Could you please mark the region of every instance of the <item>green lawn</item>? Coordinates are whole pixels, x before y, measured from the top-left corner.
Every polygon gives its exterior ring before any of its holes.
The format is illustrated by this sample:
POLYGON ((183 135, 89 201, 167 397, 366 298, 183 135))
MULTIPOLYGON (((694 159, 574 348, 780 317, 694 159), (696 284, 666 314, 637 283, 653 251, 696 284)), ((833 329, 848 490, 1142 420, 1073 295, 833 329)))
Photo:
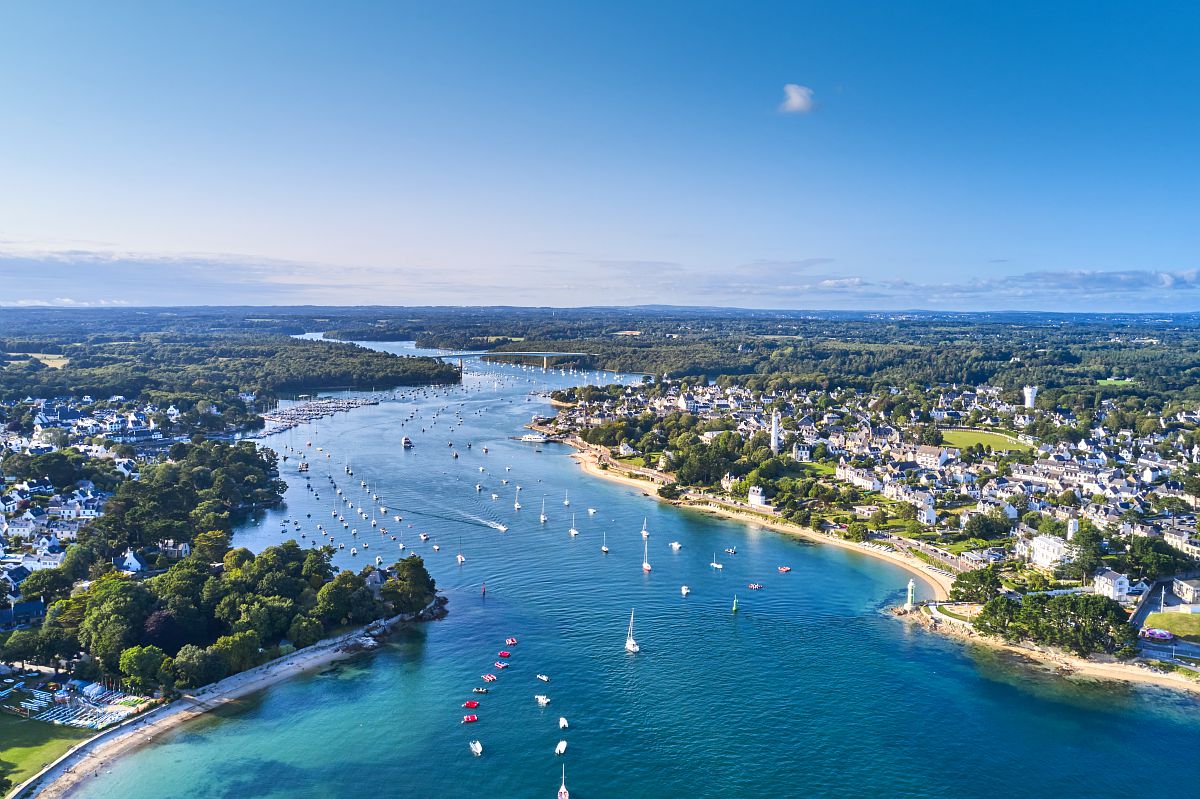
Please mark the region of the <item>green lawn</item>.
POLYGON ((1033 448, 1013 438, 1001 434, 980 430, 944 430, 943 435, 944 444, 957 448, 963 448, 979 444, 990 447, 995 451, 1015 450, 1028 451, 1033 448))
POLYGON ((1151 613, 1145 622, 1146 626, 1168 630, 1181 638, 1191 641, 1200 642, 1200 614, 1168 613, 1151 613))
POLYGON ((1131 378, 1117 379, 1109 378, 1111 379, 1103 379, 1097 380, 1097 385, 1104 386, 1121 386, 1134 385, 1137 381, 1131 378))
POLYGON ((95 731, 85 730, 24 719, 8 713, 0 713, 0 767, 15 784, 22 782, 67 751, 73 745, 95 734, 95 731))

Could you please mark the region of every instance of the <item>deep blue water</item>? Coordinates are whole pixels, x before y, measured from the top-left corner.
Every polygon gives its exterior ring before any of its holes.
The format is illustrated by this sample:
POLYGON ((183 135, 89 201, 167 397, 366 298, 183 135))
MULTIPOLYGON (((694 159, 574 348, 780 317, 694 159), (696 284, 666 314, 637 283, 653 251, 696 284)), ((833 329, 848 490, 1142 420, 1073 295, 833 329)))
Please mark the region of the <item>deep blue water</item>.
MULTIPOLYGON (((323 674, 300 677, 184 727, 123 760, 83 792, 88 799, 393 796, 429 797, 552 797, 564 762, 574 797, 887 796, 938 797, 1022 797, 1112 794, 1144 789, 1149 775, 1168 775, 1172 785, 1195 786, 1200 775, 1200 713, 1195 700, 1164 690, 1072 681, 999 654, 939 638, 888 616, 884 609, 901 601, 909 574, 886 562, 661 504, 636 490, 587 477, 568 458, 568 448, 514 441, 531 415, 549 410, 528 392, 580 382, 582 377, 471 362, 463 388, 399 392, 400 398, 280 434, 266 444, 306 450, 313 462, 310 493, 290 458, 281 468, 291 485, 286 506, 240 531, 234 543, 258 549, 282 539, 280 520, 299 517, 310 541, 318 522, 332 529, 330 474, 357 504, 372 505, 357 481, 365 479, 389 509, 386 537, 357 520, 359 554, 342 551, 338 564, 358 569, 380 553, 390 562, 399 552, 393 533, 423 556, 450 602, 447 619, 405 630, 383 649, 323 674), (521 639, 471 727, 460 726, 461 707, 511 634, 521 639), (623 652, 625 627, 635 606, 641 655, 623 652), (652 574, 641 571, 643 518, 648 524, 652 574), (471 757, 467 741, 481 739, 485 756, 471 757), (560 737, 570 742, 564 758, 552 754, 560 737), (715 552, 726 567, 720 573, 708 568, 715 552), (549 694, 550 707, 537 707, 536 693, 549 694), (414 438, 415 449, 401 450, 403 435, 414 438), (567 716, 571 728, 559 733, 558 716, 567 716), (460 568, 453 559, 459 547, 468 561, 460 568), (516 483, 524 509, 512 509, 516 483), (543 497, 549 521, 537 522, 543 497), (581 535, 570 538, 571 511, 581 535), (599 552, 603 531, 611 553, 599 552), (503 534, 486 523, 507 523, 503 534), (741 612, 729 612, 736 593, 741 612)), ((412 352, 399 343, 378 347, 412 352)))

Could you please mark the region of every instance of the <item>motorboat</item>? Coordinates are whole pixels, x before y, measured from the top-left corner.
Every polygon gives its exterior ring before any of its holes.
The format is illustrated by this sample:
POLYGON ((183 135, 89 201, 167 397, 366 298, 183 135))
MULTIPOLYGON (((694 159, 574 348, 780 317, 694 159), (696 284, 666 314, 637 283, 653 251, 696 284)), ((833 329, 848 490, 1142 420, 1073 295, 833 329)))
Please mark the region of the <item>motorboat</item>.
POLYGON ((510 637, 505 640, 506 645, 510 646, 518 644, 518 639, 515 637, 510 637))
POLYGON ((550 682, 550 677, 547 675, 538 673, 535 677, 539 680, 546 683, 550 682))
POLYGON ((475 714, 471 714, 462 716, 462 724, 474 723, 478 721, 478 716, 475 714))
POLYGON ((430 538, 428 534, 423 532, 419 536, 420 540, 424 542, 424 541, 428 541, 429 539, 430 538))
POLYGON ((563 755, 567 748, 567 740, 560 740, 556 746, 554 751, 556 755, 563 755))
POLYGON ((685 597, 690 594, 690 588, 686 585, 681 585, 681 595, 685 597))
POLYGON ((435 552, 440 551, 440 545, 436 544, 435 543, 432 547, 432 548, 435 552))
POLYGON ((498 652, 498 657, 503 658, 509 658, 511 655, 511 653, 505 650, 501 650, 503 651, 498 652))
POLYGON ((737 553, 736 547, 731 547, 724 550, 726 554, 732 555, 736 555, 737 553))
POLYGON ((543 707, 547 706, 550 702, 550 698, 543 694, 535 695, 535 699, 539 705, 543 707))
POLYGON ((791 571, 791 566, 778 566, 778 572, 783 573, 787 573, 791 571))
POLYGON ((568 720, 564 717, 560 717, 559 722, 559 728, 564 729, 568 728, 568 720))
POLYGON ((761 583, 748 583, 748 588, 752 590, 761 590, 763 586, 761 583))
POLYGON ((589 515, 594 515, 597 511, 595 508, 589 507, 587 511, 589 515))
POLYGON ((681 549, 681 545, 678 541, 674 541, 669 544, 670 548, 674 551, 678 551, 681 549))
POLYGON ((472 693, 479 694, 487 694, 491 692, 488 688, 480 687, 476 687, 472 689, 472 693))
POLYGON ((479 707, 480 702, 475 700, 468 700, 462 704, 462 708, 473 709, 479 707))
POLYGON ((481 756, 483 752, 483 748, 481 742, 478 740, 472 740, 469 744, 470 751, 477 757, 481 756))

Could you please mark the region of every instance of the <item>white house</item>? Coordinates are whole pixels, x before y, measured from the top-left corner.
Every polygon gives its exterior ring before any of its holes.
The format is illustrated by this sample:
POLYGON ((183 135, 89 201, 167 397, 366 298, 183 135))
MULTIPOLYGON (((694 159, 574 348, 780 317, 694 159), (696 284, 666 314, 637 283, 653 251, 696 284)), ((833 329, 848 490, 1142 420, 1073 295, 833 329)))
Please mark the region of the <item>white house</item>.
POLYGON ((769 507, 763 493, 763 489, 759 486, 751 486, 748 491, 748 500, 750 505, 758 507, 769 507))
POLYGON ((1130 587, 1128 576, 1109 569, 1102 569, 1095 575, 1094 582, 1095 593, 1120 602, 1127 600, 1130 587))
POLYGON ((1071 547, 1064 539, 1055 536, 1043 535, 1037 535, 1032 540, 1029 554, 1030 560, 1034 565, 1044 568, 1052 568, 1060 564, 1070 562, 1071 558, 1071 547))

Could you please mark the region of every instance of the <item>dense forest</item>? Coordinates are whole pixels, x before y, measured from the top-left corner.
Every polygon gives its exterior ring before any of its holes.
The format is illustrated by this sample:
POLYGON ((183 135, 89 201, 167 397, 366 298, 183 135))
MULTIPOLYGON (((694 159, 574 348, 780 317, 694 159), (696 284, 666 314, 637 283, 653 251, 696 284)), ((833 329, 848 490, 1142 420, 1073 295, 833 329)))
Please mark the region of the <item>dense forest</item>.
POLYGON ((29 336, 0 340, 0 350, 7 351, 7 367, 0 370, 0 399, 18 399, 28 396, 142 396, 150 392, 198 392, 209 393, 251 391, 263 396, 321 388, 391 388, 396 386, 456 382, 459 378, 456 368, 437 359, 399 356, 344 343, 299 339, 273 334, 182 335, 171 333, 145 333, 132 340, 104 342, 89 337, 67 343, 54 336, 40 339, 29 336))

